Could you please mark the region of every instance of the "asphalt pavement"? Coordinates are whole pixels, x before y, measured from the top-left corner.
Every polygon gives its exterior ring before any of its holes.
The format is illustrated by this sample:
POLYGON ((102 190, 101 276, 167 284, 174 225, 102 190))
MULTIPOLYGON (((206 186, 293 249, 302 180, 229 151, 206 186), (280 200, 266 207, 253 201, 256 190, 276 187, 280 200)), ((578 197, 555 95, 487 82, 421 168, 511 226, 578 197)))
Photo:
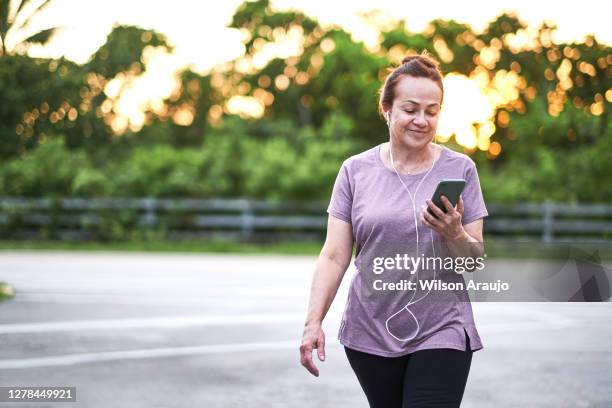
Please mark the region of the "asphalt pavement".
MULTIPOLYGON (((336 336, 353 268, 349 269, 324 324, 328 344, 326 362, 317 362, 322 374, 315 379, 299 363, 299 348, 315 256, 176 254, 159 253, 0 251, 0 281, 9 281, 17 291, 14 299, 0 303, 0 386, 74 386, 78 390, 76 403, 0 403, 12 407, 206 407, 335 407, 367 408, 367 403, 336 336)), ((485 348, 475 353, 462 407, 612 407, 612 303, 479 303, 473 303, 475 320, 485 348)), ((494 267, 515 270, 523 265, 518 260, 489 260, 494 267)))

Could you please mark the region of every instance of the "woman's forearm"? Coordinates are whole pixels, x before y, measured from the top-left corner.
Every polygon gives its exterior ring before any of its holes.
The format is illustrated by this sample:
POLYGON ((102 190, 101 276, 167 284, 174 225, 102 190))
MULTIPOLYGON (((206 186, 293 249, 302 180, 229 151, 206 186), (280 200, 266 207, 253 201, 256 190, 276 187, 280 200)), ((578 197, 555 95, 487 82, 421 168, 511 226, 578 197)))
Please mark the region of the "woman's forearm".
MULTIPOLYGON (((481 242, 470 235, 464 230, 464 234, 456 239, 447 241, 448 249, 451 256, 455 258, 459 257, 476 259, 484 256, 484 242, 481 242)), ((467 271, 471 272, 475 269, 475 265, 467 269, 467 271)))
POLYGON ((305 325, 307 326, 313 324, 321 324, 331 305, 336 294, 348 265, 343 262, 338 262, 331 257, 322 253, 318 259, 313 277, 310 293, 309 305, 305 325))
POLYGON ((450 253, 456 257, 462 256, 463 257, 471 257, 475 258, 483 256, 484 250, 484 243, 479 241, 475 238, 470 235, 464 230, 463 234, 455 239, 447 241, 450 253))

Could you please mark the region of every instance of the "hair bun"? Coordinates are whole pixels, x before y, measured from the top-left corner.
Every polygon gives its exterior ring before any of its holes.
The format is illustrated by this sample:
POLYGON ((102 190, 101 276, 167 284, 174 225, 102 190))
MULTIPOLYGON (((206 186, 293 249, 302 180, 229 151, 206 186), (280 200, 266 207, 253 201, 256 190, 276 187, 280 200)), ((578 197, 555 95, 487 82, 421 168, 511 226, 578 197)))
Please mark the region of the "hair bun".
POLYGON ((424 51, 419 55, 409 55, 403 58, 402 65, 408 63, 412 61, 417 61, 425 65, 430 68, 438 69, 439 65, 437 61, 432 58, 426 50, 422 50, 424 51))
POLYGON ((413 60, 417 59, 418 56, 414 55, 410 55, 403 58, 402 63, 403 64, 405 64, 413 60))

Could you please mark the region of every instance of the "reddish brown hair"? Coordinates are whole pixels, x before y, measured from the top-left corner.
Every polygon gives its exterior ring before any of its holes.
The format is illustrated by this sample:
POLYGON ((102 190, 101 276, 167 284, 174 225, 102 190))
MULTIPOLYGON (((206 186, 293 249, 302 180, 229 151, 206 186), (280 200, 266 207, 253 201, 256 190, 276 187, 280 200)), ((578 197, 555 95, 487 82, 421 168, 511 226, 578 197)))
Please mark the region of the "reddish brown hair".
POLYGON ((439 68, 439 63, 434 59, 424 50, 420 55, 414 54, 404 57, 400 66, 396 67, 387 77, 383 85, 379 91, 380 96, 378 109, 381 116, 384 116, 384 107, 388 109, 392 106, 395 95, 395 88, 402 76, 406 75, 419 78, 428 78, 437 83, 442 92, 442 99, 443 101, 444 91, 442 80, 442 74, 439 68))

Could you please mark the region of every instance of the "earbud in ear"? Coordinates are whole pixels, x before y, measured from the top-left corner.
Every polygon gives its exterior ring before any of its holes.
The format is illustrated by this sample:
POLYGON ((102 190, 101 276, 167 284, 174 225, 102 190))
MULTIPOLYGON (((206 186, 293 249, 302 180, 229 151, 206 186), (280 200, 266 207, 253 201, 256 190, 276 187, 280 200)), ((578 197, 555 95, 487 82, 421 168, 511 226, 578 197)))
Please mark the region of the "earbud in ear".
POLYGON ((388 124, 390 121, 390 111, 386 111, 385 114, 386 120, 388 124))

